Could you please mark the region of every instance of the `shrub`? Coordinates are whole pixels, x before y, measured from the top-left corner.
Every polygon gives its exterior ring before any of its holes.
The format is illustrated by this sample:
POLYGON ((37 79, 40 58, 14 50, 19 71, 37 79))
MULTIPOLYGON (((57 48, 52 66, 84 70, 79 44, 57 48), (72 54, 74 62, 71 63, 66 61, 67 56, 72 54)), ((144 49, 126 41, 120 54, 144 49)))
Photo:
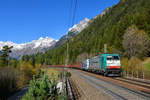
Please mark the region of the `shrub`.
POLYGON ((71 73, 69 72, 63 72, 65 73, 61 72, 58 74, 58 77, 61 79, 63 79, 64 74, 65 76, 66 77, 71 77, 71 73))
POLYGON ((63 72, 61 72, 58 74, 58 79, 59 77, 61 81, 63 78, 63 72))
POLYGON ((19 70, 18 68, 19 72, 19 76, 20 74, 19 79, 18 86, 21 87, 27 84, 29 84, 29 81, 32 80, 33 76, 34 75, 38 75, 38 71, 30 64, 23 62, 20 64, 19 70))
POLYGON ((131 58, 128 63, 129 67, 130 70, 137 71, 141 71, 142 69, 142 61, 136 57, 131 57, 131 58))
POLYGON ((141 60, 136 57, 133 57, 133 56, 128 60, 127 58, 123 58, 122 61, 122 69, 125 71, 123 72, 127 72, 125 73, 132 76, 141 77, 143 76, 144 68, 142 67, 144 67, 141 60))
POLYGON ((121 60, 122 70, 127 70, 128 68, 128 58, 122 58, 121 60))
POLYGON ((71 73, 69 72, 67 72, 65 73, 66 77, 71 77, 71 73))
POLYGON ((11 68, 5 67, 6 68, 1 68, 0 71, 0 99, 6 99, 12 92, 16 91, 17 87, 17 77, 16 76, 18 75, 15 74, 15 70, 11 68))
POLYGON ((35 69, 36 73, 36 77, 40 77, 40 73, 42 72, 42 65, 40 64, 36 64, 35 67, 36 65, 35 69))
POLYGON ((17 68, 19 63, 19 61, 15 59, 12 59, 10 62, 10 66, 14 68, 17 68))
POLYGON ((34 76, 33 80, 31 80, 29 89, 25 96, 21 99, 24 100, 56 100, 59 96, 59 98, 61 97, 65 98, 63 97, 65 96, 59 95, 59 89, 57 87, 57 82, 54 80, 49 79, 48 77, 49 76, 45 74, 41 77, 43 78, 37 79, 36 80, 34 76))

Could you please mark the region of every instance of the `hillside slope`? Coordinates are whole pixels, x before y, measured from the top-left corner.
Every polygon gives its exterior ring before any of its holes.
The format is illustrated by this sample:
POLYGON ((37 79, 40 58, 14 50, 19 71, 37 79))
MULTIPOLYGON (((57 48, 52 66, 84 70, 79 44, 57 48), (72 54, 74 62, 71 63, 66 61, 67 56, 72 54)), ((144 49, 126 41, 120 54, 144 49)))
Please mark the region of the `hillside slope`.
POLYGON ((73 27, 68 30, 67 35, 62 36, 56 44, 55 47, 57 48, 64 44, 68 39, 70 39, 75 36, 79 33, 85 28, 88 26, 90 20, 87 18, 85 18, 85 19, 81 21, 77 24, 73 26, 73 27))
MULTIPOLYGON (((129 26, 134 25, 140 30, 142 30, 148 34, 150 37, 150 0, 121 0, 119 3, 108 9, 103 13, 92 19, 92 21, 89 26, 82 31, 77 35, 71 39, 69 41, 69 62, 72 63, 80 62, 83 59, 92 56, 98 55, 103 52, 103 47, 106 42, 108 48, 108 52, 113 53, 111 52, 119 53, 122 55, 124 51, 122 44, 123 36, 125 32, 125 31, 129 26)), ((46 64, 63 64, 65 61, 66 55, 66 51, 67 43, 65 43, 65 44, 58 48, 56 48, 52 50, 50 50, 44 54, 44 58, 42 58, 46 64)), ((38 56, 37 54, 36 59, 41 59, 40 55, 38 56)))

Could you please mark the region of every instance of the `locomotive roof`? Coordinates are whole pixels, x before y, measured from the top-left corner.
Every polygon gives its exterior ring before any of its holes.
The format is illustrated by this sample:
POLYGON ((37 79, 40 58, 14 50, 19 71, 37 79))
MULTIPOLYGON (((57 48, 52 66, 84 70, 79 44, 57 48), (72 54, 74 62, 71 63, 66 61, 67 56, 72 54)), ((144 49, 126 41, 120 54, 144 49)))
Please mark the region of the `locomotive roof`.
MULTIPOLYGON (((104 53, 98 56, 95 56, 88 59, 95 59, 100 57, 101 56, 119 56, 119 54, 112 54, 108 53, 104 53)), ((89 60, 87 59, 83 61, 89 60)))
POLYGON ((103 54, 100 56, 119 56, 119 54, 103 54))

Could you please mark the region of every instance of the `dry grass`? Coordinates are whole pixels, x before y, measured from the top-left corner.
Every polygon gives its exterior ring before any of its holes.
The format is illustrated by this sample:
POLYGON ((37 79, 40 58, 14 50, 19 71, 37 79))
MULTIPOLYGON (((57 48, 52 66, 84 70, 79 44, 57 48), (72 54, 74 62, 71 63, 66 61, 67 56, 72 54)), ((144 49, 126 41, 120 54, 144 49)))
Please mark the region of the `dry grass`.
POLYGON ((0 99, 5 99, 6 98, 13 92, 17 89, 17 76, 15 70, 11 68, 5 67, 7 68, 1 68, 0 71, 0 99))
POLYGON ((49 77, 51 78, 58 79, 58 77, 59 73, 61 72, 53 68, 47 68, 43 70, 46 71, 49 77))

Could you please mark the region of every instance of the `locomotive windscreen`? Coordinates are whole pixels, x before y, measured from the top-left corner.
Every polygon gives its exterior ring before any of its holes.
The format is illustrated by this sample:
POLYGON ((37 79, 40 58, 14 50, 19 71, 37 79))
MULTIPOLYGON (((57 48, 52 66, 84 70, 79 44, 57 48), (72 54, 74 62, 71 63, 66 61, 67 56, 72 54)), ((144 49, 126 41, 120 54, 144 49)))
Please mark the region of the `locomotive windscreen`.
POLYGON ((119 60, 119 57, 117 56, 107 56, 107 60, 119 60))

